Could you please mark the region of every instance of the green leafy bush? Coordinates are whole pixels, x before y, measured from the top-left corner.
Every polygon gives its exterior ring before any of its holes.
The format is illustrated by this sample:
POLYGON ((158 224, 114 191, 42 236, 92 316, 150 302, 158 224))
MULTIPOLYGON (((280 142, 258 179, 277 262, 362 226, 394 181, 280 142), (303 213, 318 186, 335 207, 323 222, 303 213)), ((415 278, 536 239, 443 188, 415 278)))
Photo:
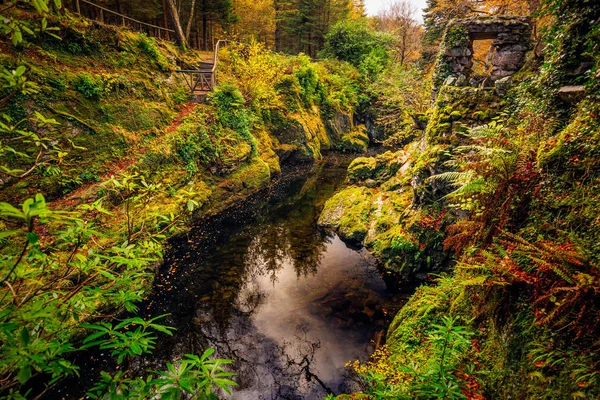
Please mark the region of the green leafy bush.
POLYGON ((210 103, 216 108, 216 112, 217 122, 221 124, 224 128, 230 129, 237 133, 243 140, 250 144, 253 152, 256 152, 256 141, 252 135, 250 129, 253 123, 256 118, 252 111, 245 107, 245 100, 240 91, 236 86, 229 84, 218 86, 208 97, 210 103))
POLYGON ((305 107, 309 108, 316 104, 320 103, 319 88, 319 77, 315 65, 311 63, 307 56, 299 56, 300 66, 295 72, 295 75, 298 80, 300 87, 300 97, 305 107))
POLYGON ((320 56, 326 58, 331 57, 348 62, 359 69, 368 76, 372 76, 380 71, 390 62, 391 58, 388 47, 392 42, 392 38, 386 34, 378 33, 367 25, 367 23, 361 20, 346 20, 338 23, 332 27, 325 37, 325 44, 320 56))

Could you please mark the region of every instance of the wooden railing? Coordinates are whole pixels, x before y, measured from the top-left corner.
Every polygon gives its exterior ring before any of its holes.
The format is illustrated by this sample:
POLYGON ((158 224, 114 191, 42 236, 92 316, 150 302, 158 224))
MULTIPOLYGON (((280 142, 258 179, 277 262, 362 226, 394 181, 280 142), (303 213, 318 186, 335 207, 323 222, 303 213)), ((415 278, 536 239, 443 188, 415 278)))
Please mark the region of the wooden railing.
POLYGON ((176 72, 183 74, 186 82, 190 90, 191 95, 203 95, 213 90, 217 83, 217 76, 219 53, 220 48, 228 42, 225 40, 218 40, 215 46, 213 59, 213 63, 211 64, 207 62, 202 62, 194 69, 187 69, 177 70, 176 72))
POLYGON ((148 35, 167 40, 171 40, 170 34, 175 32, 174 30, 147 23, 135 19, 119 13, 86 0, 74 0, 74 11, 83 16, 93 19, 97 19, 99 22, 108 24, 125 26, 148 34, 148 35), (82 14, 82 8, 84 11, 82 14))
POLYGON ((212 70, 212 78, 211 80, 213 88, 216 84, 217 80, 217 72, 218 58, 220 46, 225 45, 229 42, 225 40, 218 40, 215 46, 214 55, 214 64, 212 70))

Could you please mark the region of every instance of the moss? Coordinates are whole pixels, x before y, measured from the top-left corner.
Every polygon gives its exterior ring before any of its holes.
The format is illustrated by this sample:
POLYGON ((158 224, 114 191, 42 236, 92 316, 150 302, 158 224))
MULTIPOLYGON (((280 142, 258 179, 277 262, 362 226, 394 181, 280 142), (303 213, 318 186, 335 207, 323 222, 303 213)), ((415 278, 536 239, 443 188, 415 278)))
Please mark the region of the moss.
POLYGON ((353 160, 348 168, 348 178, 351 182, 358 181, 362 181, 368 179, 372 177, 377 166, 377 160, 373 157, 358 157, 353 160))
POLYGON ((373 196, 371 190, 363 187, 351 187, 341 191, 327 201, 318 221, 318 225, 324 228, 336 230, 342 238, 357 242, 361 242, 366 237, 369 226, 369 217, 371 213, 373 196))
POLYGON ((407 160, 406 152, 394 152, 388 151, 375 157, 368 157, 370 158, 360 157, 354 159, 348 168, 348 180, 351 182, 358 182, 370 179, 382 181, 390 178, 396 174, 400 168, 407 160))
POLYGON ((493 91, 468 87, 445 86, 440 89, 433 107, 426 131, 427 138, 436 143, 448 143, 454 145, 460 144, 461 137, 457 133, 463 132, 467 129, 487 122, 496 116, 502 105, 502 100, 493 91))
POLYGON ((460 48, 464 48, 468 47, 470 40, 467 28, 459 22, 457 23, 449 23, 444 33, 434 68, 433 78, 434 90, 436 90, 440 88, 448 76, 452 74, 449 57, 446 53, 451 49, 460 48))
POLYGON ((260 188, 265 184, 269 182, 271 176, 269 166, 261 159, 257 157, 253 159, 241 166, 225 178, 225 180, 218 185, 232 192, 237 193, 244 191, 252 191, 260 188))
POLYGON ((450 114, 450 119, 454 121, 459 120, 462 118, 462 113, 459 111, 452 111, 450 114))
POLYGON ((342 134, 340 139, 336 147, 341 150, 346 150, 356 152, 365 152, 367 149, 370 141, 365 125, 360 125, 349 132, 342 134))
POLYGON ((374 249, 374 243, 381 239, 381 235, 387 232, 402 223, 402 215, 410 205, 413 197, 409 191, 380 192, 375 195, 374 209, 371 215, 368 234, 364 241, 364 245, 370 249, 374 249))
POLYGON ((137 100, 124 102, 118 101, 106 101, 101 104, 100 109, 103 114, 103 122, 113 125, 121 127, 131 132, 147 131, 154 128, 159 129, 167 125, 174 118, 174 112, 163 103, 155 102, 144 102, 137 100))
POLYGON ((328 135, 321 117, 316 109, 311 109, 310 112, 301 112, 292 114, 287 117, 280 116, 277 122, 277 125, 273 127, 274 133, 280 144, 293 145, 300 151, 297 155, 298 159, 309 160, 318 160, 322 158, 321 150, 326 150, 331 148, 333 142, 329 135, 328 135))

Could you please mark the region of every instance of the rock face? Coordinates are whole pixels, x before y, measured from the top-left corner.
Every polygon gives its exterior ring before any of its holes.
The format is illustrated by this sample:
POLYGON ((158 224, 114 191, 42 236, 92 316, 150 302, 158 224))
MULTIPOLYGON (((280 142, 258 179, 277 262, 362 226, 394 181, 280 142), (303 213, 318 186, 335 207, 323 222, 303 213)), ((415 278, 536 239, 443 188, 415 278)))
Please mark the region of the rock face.
POLYGON ((472 72, 473 60, 473 41, 491 39, 495 50, 492 59, 492 68, 490 79, 495 81, 511 75, 518 71, 525 64, 525 56, 530 47, 531 26, 528 18, 522 17, 497 17, 481 17, 450 21, 448 25, 437 62, 434 80, 438 89, 442 82, 452 82, 456 85, 468 81, 472 72), (454 80, 448 80, 452 76, 457 78, 454 80))
POLYGON ((503 78, 496 80, 495 85, 496 94, 501 97, 505 96, 508 90, 512 84, 512 77, 508 76, 503 78))
POLYGON ((559 89, 558 92, 559 97, 565 102, 571 104, 577 103, 585 97, 585 86, 564 86, 559 89))

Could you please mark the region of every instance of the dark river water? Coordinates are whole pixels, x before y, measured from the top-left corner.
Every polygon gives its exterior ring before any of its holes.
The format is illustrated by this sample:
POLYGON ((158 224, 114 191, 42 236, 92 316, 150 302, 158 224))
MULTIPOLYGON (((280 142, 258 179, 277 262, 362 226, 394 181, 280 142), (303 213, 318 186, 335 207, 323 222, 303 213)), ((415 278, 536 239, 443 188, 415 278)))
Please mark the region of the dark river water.
POLYGON ((360 389, 356 380, 347 371, 344 364, 355 359, 366 360, 379 340, 401 302, 387 291, 376 262, 366 251, 346 244, 335 235, 318 229, 316 223, 325 201, 343 187, 347 166, 323 164, 284 178, 268 190, 210 220, 200 222, 188 235, 172 240, 152 291, 143 307, 142 316, 147 317, 170 314, 160 322, 178 328, 173 337, 162 335, 153 354, 136 360, 131 367, 140 371, 163 368, 164 363, 189 353, 200 354, 208 347, 216 348, 216 357, 232 359, 238 385, 232 399, 320 399, 331 392, 338 394, 360 389))

